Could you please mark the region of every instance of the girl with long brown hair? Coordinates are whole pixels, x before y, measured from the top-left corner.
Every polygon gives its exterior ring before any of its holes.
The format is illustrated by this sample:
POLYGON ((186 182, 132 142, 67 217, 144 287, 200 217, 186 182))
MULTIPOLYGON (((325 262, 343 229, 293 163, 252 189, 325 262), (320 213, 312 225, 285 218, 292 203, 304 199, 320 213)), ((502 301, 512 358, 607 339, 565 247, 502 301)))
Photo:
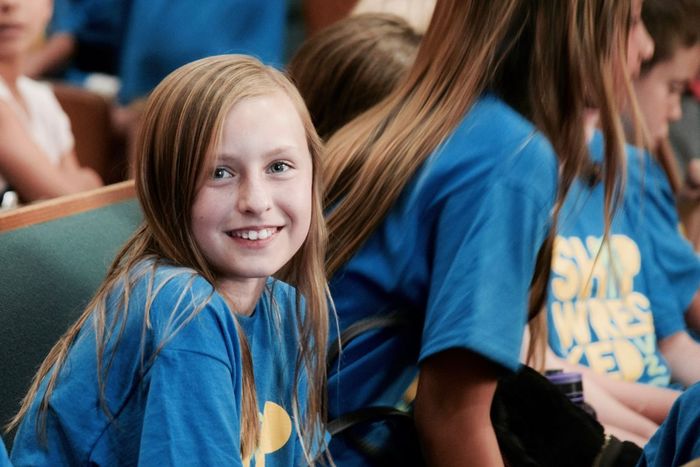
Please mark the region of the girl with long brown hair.
POLYGON ((11 456, 15 465, 117 464, 220 465, 280 465, 312 464, 314 454, 322 447, 328 302, 323 263, 325 237, 318 172, 320 144, 302 100, 293 85, 276 71, 251 58, 233 55, 207 58, 177 69, 157 87, 147 104, 139 140, 139 158, 136 187, 146 220, 118 255, 95 298, 45 359, 11 427, 19 425, 11 456), (271 276, 280 272, 297 290, 271 276))
MULTIPOLYGON (((439 0, 411 72, 386 100, 350 123, 330 139, 324 173, 329 184, 326 193, 330 240, 327 263, 342 331, 375 315, 398 317, 400 326, 364 333, 345 345, 329 379, 329 411, 332 418, 372 405, 396 405, 415 376, 420 375, 415 401, 415 419, 427 462, 438 465, 502 465, 489 411, 498 376, 517 369, 526 317, 540 311, 546 293, 556 215, 571 182, 588 168, 583 119, 586 106, 599 107, 605 140, 605 216, 610 219, 621 189, 617 182, 623 159, 623 136, 614 92, 626 78, 624 68, 626 40, 630 19, 630 0, 520 1, 439 0)), ((361 465, 365 462, 348 442, 332 441, 333 456, 339 465, 361 465)), ((361 442, 382 443, 372 432, 361 442)))

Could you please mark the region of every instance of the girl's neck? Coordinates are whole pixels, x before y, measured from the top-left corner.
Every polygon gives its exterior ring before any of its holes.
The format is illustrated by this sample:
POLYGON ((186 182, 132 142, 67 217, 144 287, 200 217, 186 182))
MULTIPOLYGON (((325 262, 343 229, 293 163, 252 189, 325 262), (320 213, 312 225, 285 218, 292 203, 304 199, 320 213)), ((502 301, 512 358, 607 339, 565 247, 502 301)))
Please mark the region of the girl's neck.
POLYGON ((234 280, 226 280, 220 281, 217 285, 232 311, 238 315, 251 316, 263 291, 266 281, 265 277, 258 279, 234 280))
POLYGON ((584 112, 584 128, 586 140, 588 142, 592 141, 593 136, 598 124, 599 118, 599 110, 592 108, 587 108, 584 112))

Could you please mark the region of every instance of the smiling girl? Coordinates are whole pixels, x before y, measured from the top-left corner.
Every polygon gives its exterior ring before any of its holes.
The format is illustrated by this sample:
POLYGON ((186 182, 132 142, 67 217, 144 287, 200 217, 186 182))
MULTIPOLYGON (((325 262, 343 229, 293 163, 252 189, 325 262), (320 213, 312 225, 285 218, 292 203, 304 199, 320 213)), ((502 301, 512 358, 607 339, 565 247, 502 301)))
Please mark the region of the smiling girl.
POLYGON ((139 160, 136 187, 146 220, 117 257, 99 291, 80 318, 51 351, 39 371, 12 425, 19 427, 11 455, 14 465, 118 464, 213 465, 289 465, 313 462, 313 454, 322 444, 322 399, 325 389, 324 359, 327 330, 327 289, 323 272, 324 231, 316 173, 320 144, 305 107, 294 87, 279 73, 250 58, 232 55, 203 59, 178 69, 159 85, 148 102, 139 142, 139 160), (297 289, 270 277, 281 270, 297 289))

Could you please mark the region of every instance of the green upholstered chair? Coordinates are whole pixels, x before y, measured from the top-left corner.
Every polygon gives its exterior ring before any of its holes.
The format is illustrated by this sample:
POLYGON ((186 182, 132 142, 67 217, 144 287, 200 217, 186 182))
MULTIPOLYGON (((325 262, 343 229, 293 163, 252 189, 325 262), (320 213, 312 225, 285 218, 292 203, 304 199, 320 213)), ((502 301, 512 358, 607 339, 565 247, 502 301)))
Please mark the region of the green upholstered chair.
MULTIPOLYGON (((0 348, 3 356, 0 362, 0 423, 4 427, 17 410, 34 374, 52 346, 81 313, 101 282, 117 251, 142 221, 142 214, 135 195, 133 182, 129 181, 83 193, 35 204, 0 214, 0 348)), ((11 446, 12 433, 4 436, 7 446, 11 446)))

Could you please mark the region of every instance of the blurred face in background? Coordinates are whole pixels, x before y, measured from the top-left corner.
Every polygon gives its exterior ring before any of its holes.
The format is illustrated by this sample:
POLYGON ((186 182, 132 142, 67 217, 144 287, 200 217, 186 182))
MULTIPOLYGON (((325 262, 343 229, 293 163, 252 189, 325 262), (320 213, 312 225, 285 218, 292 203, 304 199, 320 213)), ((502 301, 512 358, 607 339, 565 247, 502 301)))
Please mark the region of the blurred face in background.
POLYGON ((669 59, 658 63, 634 80, 634 87, 638 102, 653 144, 668 136, 669 124, 681 118, 681 98, 691 80, 695 77, 700 67, 700 44, 692 47, 679 47, 669 59))
POLYGON ((0 0, 0 59, 4 60, 21 58, 44 32, 52 13, 53 4, 52 0, 0 0))

